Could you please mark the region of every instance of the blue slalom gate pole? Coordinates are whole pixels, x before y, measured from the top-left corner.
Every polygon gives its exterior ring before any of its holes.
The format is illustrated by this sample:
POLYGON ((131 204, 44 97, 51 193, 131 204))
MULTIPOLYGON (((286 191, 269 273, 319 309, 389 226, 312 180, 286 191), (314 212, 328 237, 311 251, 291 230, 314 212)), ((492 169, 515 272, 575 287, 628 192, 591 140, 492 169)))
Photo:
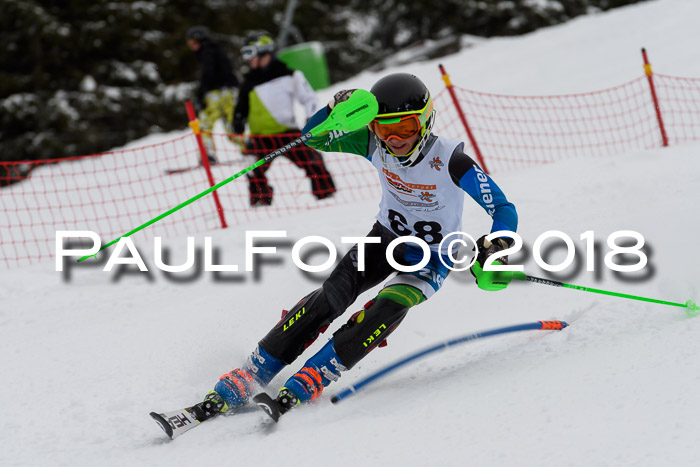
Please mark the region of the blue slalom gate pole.
POLYGON ((361 388, 382 377, 402 366, 412 361, 434 352, 462 343, 496 335, 529 330, 560 330, 568 326, 567 322, 559 321, 538 321, 538 322, 516 325, 478 332, 473 333, 438 344, 408 356, 366 377, 354 385, 349 387, 332 397, 331 402, 336 403, 346 398, 360 390, 361 388))

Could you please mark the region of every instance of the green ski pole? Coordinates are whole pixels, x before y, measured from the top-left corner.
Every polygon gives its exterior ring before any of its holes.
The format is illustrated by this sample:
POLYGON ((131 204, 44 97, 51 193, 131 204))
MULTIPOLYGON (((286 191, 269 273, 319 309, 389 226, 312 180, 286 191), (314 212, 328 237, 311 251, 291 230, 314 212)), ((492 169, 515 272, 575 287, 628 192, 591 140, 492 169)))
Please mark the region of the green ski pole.
POLYGON ((623 298, 679 307, 686 308, 686 312, 688 316, 697 316, 700 312, 700 307, 694 301, 688 300, 685 304, 681 303, 655 299, 615 292, 599 289, 571 284, 527 275, 522 272, 516 271, 513 275, 514 279, 552 286, 568 288, 582 291, 607 295, 623 298))
MULTIPOLYGON (((376 117, 378 110, 378 104, 373 94, 365 90, 359 89, 354 91, 346 101, 338 103, 333 109, 326 120, 305 134, 284 146, 268 154, 253 164, 237 173, 152 219, 104 245, 99 249, 97 253, 116 243, 123 237, 128 237, 196 201, 210 193, 277 157, 311 138, 336 130, 347 132, 359 130, 376 117)), ((97 254, 80 257, 77 262, 81 262, 91 257, 97 257, 97 254)))

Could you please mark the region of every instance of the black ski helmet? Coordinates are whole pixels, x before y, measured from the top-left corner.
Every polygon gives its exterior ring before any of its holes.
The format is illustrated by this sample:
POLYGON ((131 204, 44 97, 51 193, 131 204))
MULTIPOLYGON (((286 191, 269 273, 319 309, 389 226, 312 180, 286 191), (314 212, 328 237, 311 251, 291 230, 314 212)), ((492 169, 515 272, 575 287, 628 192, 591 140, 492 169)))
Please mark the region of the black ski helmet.
POLYGON ((197 42, 201 42, 204 40, 211 38, 211 34, 209 30, 206 26, 198 25, 189 28, 186 34, 186 38, 188 41, 192 39, 196 40, 197 42))
POLYGON ((406 115, 414 114, 418 116, 421 127, 421 136, 413 150, 405 156, 394 155, 383 142, 376 136, 378 144, 394 156, 402 159, 401 165, 408 164, 417 159, 432 130, 435 113, 430 93, 424 83, 414 75, 407 73, 393 73, 382 78, 374 84, 370 90, 377 100, 378 104, 378 110, 377 119, 396 117, 397 114, 406 115))

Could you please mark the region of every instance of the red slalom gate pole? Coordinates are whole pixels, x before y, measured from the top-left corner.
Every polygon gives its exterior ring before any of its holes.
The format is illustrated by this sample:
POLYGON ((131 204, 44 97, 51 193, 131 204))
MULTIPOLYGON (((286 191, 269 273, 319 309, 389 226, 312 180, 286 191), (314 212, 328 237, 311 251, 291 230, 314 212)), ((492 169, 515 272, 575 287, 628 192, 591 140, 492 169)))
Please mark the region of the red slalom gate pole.
POLYGON ((655 88, 652 69, 648 59, 646 50, 643 48, 641 49, 644 63, 644 69, 648 80, 658 122, 662 140, 662 145, 666 148, 669 144, 669 140, 665 128, 658 99, 655 88))
POLYGON ((487 173, 489 173, 479 147, 473 134, 469 126, 465 115, 458 101, 448 74, 446 72, 442 64, 438 64, 443 80, 456 108, 457 112, 466 131, 469 139, 475 151, 475 154, 482 169, 487 173))
MULTIPOLYGON (((186 108, 189 120, 189 125, 192 129, 195 135, 199 149, 202 163, 207 175, 210 187, 214 187, 215 183, 206 149, 203 142, 198 120, 191 101, 185 101, 186 108)), ((221 223, 222 228, 227 228, 227 224, 225 218, 222 206, 219 199, 217 191, 215 189, 212 193, 217 210, 221 223)))

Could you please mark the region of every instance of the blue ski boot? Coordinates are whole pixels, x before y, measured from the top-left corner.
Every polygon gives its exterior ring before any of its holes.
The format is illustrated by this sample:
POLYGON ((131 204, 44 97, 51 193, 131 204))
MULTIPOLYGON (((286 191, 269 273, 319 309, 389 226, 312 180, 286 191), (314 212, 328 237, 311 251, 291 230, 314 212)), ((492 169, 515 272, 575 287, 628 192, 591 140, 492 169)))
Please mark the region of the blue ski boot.
POLYGON ((248 401, 254 390, 255 382, 251 375, 245 369, 235 369, 221 376, 214 388, 205 398, 205 400, 210 399, 223 402, 223 406, 220 407, 222 412, 226 412, 231 409, 240 407, 248 401))
POLYGON ((281 407, 282 413, 301 403, 314 401, 321 396, 323 389, 333 381, 337 381, 341 377, 341 372, 347 369, 340 360, 335 350, 333 340, 329 340, 327 344, 306 362, 301 370, 288 379, 277 396, 277 400, 281 407))
POLYGON ((223 402, 221 409, 222 413, 245 405, 253 394, 261 387, 265 387, 285 365, 279 360, 273 357, 259 346, 247 359, 245 366, 239 369, 235 369, 221 377, 211 392, 205 397, 205 402, 210 399, 223 402), (212 397, 212 393, 220 398, 212 397))
POLYGON ((303 368, 288 379, 284 386, 279 391, 276 399, 272 399, 269 395, 263 392, 254 397, 254 402, 269 415, 276 423, 282 415, 303 402, 310 402, 319 398, 326 386, 340 377, 340 372, 347 369, 341 362, 334 348, 333 340, 330 340, 325 346, 305 363, 303 368))

